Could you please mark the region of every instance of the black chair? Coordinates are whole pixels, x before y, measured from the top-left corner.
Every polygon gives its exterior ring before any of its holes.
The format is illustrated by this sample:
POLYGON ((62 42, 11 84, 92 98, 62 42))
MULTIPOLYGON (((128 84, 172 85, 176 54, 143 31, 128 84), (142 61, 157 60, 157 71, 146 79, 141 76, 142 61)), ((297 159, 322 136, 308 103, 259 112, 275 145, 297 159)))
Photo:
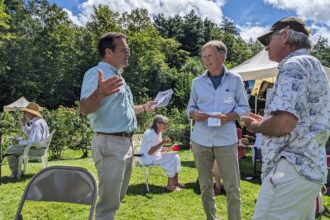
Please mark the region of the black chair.
POLYGON ((62 202, 80 204, 90 205, 89 220, 93 220, 93 215, 96 203, 97 193, 97 185, 94 177, 88 170, 79 167, 59 166, 51 166, 43 169, 33 177, 26 187, 15 216, 15 220, 23 219, 21 213, 25 200, 40 201, 62 202))

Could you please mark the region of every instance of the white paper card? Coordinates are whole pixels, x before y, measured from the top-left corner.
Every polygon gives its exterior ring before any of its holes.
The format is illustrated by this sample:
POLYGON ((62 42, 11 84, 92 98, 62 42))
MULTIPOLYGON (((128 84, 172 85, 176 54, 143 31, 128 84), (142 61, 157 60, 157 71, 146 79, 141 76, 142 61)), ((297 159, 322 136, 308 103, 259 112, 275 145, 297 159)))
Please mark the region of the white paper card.
POLYGON ((218 118, 209 117, 208 120, 208 126, 214 127, 215 126, 221 126, 221 120, 218 118))
POLYGON ((155 100, 159 101, 154 105, 150 107, 153 108, 153 109, 157 107, 163 107, 168 105, 173 93, 173 90, 171 89, 168 90, 159 92, 158 93, 155 99, 155 100))

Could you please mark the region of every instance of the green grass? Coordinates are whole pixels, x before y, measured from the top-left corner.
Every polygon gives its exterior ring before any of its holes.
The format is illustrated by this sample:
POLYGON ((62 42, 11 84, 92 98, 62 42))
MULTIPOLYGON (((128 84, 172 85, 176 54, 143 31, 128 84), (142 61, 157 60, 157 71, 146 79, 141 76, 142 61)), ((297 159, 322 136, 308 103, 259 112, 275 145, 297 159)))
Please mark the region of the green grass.
MULTIPOLYGON (((126 196, 117 213, 116 219, 122 220, 133 219, 174 219, 178 220, 183 219, 195 220, 205 219, 204 213, 199 195, 194 192, 194 188, 197 175, 191 151, 188 150, 180 152, 182 164, 182 171, 179 176, 182 183, 186 185, 187 189, 179 192, 168 193, 165 188, 167 179, 160 167, 154 167, 151 172, 150 179, 150 183, 151 193, 146 193, 143 175, 143 171, 141 167, 134 167, 127 196, 126 196)), ((13 219, 25 187, 33 175, 41 169, 41 163, 35 162, 29 162, 28 172, 20 181, 11 180, 7 177, 10 173, 7 164, 3 164, 2 183, 0 187, 0 220, 13 219)), ((57 219, 61 220, 68 219, 86 219, 88 215, 88 207, 81 205, 75 205, 63 203, 56 203, 28 201, 25 205, 23 211, 24 219, 57 219)), ((260 185, 258 181, 248 181, 244 178, 252 175, 252 168, 251 157, 247 156, 248 157, 240 160, 241 176, 242 219, 251 219, 253 212, 260 185)), ((79 166, 89 169, 96 177, 96 170, 91 158, 79 159, 80 152, 66 151, 62 154, 65 160, 50 161, 49 166, 59 165, 74 166, 79 166)), ((217 212, 220 219, 227 219, 226 202, 225 196, 216 196, 217 212)), ((326 206, 330 205, 330 197, 324 195, 324 202, 326 206)), ((318 219, 327 219, 325 216, 318 219)))

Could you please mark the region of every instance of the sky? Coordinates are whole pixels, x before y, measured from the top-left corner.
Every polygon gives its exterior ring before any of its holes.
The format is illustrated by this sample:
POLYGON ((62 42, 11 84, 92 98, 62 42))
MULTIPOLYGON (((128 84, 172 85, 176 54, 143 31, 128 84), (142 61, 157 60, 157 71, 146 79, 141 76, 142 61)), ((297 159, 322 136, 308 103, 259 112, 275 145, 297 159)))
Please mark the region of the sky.
POLYGON ((273 23, 284 17, 293 16, 297 16, 304 20, 312 30, 311 40, 315 43, 320 36, 327 38, 330 46, 330 16, 329 12, 330 4, 330 0, 47 0, 51 3, 54 3, 63 9, 74 23, 81 26, 85 25, 90 18, 93 12, 93 6, 98 6, 99 4, 108 5, 114 11, 121 13, 125 11, 129 12, 137 8, 147 8, 151 16, 162 13, 166 16, 173 16, 177 14, 184 16, 189 13, 193 8, 200 17, 209 19, 215 23, 219 24, 226 17, 233 21, 244 40, 247 41, 252 38, 254 40, 265 31, 270 28, 273 23))

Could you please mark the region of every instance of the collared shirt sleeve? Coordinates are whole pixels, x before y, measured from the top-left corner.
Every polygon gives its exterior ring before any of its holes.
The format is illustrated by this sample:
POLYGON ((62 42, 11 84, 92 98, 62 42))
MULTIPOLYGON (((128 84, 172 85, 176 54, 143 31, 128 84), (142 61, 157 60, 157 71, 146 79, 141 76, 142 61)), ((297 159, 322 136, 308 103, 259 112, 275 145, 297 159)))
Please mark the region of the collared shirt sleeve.
POLYGON ((240 116, 247 115, 250 111, 250 109, 246 91, 245 90, 244 85, 240 76, 237 76, 237 80, 235 96, 236 101, 236 105, 233 111, 239 115, 240 116))
POLYGON ((195 90, 195 80, 193 80, 192 83, 191 91, 189 100, 186 112, 188 117, 190 117, 190 115, 189 115, 191 111, 198 110, 197 103, 197 94, 195 90))
MULTIPOLYGON (((305 72, 301 65, 297 63, 291 62, 287 62, 283 68, 284 72, 281 72, 278 78, 277 86, 275 92, 274 98, 271 101, 267 107, 267 112, 269 113, 279 111, 285 111, 295 115, 299 120, 307 108, 307 99, 309 96, 309 89, 307 77, 305 72)), ((315 97, 316 99, 319 97, 315 97)))
POLYGON ((96 89, 98 85, 98 74, 96 70, 96 68, 92 68, 86 72, 84 77, 82 86, 81 91, 81 95, 80 99, 82 100, 83 98, 87 97, 93 93, 96 89))

